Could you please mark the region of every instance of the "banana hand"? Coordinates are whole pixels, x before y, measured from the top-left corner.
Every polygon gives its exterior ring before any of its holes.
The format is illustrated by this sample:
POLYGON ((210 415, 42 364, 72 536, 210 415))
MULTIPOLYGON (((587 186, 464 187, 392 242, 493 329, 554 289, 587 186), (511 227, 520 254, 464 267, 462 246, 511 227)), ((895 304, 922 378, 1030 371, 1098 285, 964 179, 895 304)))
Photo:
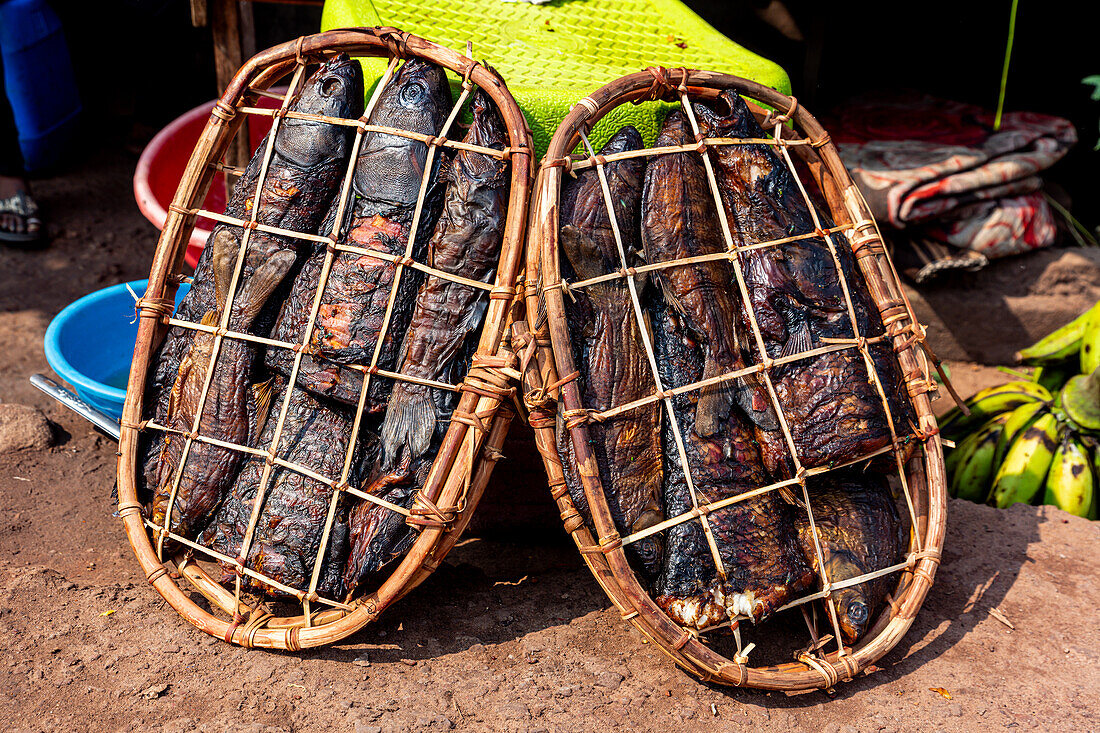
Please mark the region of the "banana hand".
POLYGON ((1080 361, 1081 373, 1088 375, 1100 368, 1100 302, 1088 312, 1088 318, 1081 341, 1080 352, 1080 361))
POLYGON ((1034 344, 1016 353, 1017 361, 1025 364, 1037 366, 1055 362, 1075 355, 1079 352, 1089 319, 1095 311, 1100 310, 1100 303, 1075 319, 1041 339, 1034 344))
POLYGON ((958 408, 949 411, 939 422, 941 430, 948 439, 957 439, 978 426, 982 425, 999 414, 1011 411, 1024 404, 1040 401, 1052 401, 1052 395, 1042 386, 1030 381, 1016 381, 983 390, 972 396, 965 403, 970 410, 970 416, 964 416, 958 408))
POLYGON ((990 501, 1000 509, 1019 502, 1030 503, 1044 487, 1047 474, 1058 446, 1058 425, 1054 414, 1044 414, 1029 428, 1021 434, 1009 449, 994 479, 990 501))
POLYGON ((1068 433, 1055 453, 1046 479, 1044 503, 1054 505, 1076 516, 1087 516, 1093 504, 1095 489, 1095 479, 1089 455, 1085 448, 1068 433))
POLYGON ((1000 466, 1007 454, 1008 450, 1018 437, 1042 415, 1050 411, 1050 403, 1038 401, 1022 405, 1011 412, 998 441, 993 460, 993 466, 1000 466))
POLYGON ((990 486, 995 470, 994 455, 1001 435, 1010 417, 1006 412, 987 423, 969 437, 965 443, 973 439, 951 478, 950 491, 951 495, 978 503, 985 502, 990 492, 990 486))

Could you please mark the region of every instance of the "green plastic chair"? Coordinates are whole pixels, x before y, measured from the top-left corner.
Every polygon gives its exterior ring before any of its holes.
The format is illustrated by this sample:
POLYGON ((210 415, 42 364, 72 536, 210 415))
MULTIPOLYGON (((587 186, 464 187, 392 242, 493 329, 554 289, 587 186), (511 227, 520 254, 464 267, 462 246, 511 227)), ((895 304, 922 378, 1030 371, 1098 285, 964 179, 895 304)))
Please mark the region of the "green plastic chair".
MULTIPOLYGON (((575 101, 615 78, 653 66, 698 68, 734 74, 789 93, 790 81, 782 68, 730 41, 677 0, 554 0, 543 5, 497 0, 447 0, 443 2, 396 0, 325 0, 321 30, 346 27, 384 25, 393 26, 459 51, 472 41, 475 57, 493 66, 505 80, 531 126, 538 157, 543 156, 554 131, 575 101)), ((647 144, 653 143, 667 107, 660 103, 621 106, 605 117, 592 132, 590 139, 599 148, 622 124, 635 124, 647 144)), ((385 67, 385 61, 366 61, 366 78, 378 80, 385 67)))

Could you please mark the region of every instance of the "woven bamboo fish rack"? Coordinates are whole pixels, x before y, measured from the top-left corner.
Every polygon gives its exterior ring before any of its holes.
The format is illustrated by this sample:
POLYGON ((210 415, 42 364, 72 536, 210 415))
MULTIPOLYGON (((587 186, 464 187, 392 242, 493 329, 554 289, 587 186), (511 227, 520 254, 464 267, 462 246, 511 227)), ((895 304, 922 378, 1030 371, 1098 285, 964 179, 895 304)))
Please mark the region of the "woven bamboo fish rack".
MULTIPOLYGON (((795 99, 748 80, 711 71, 652 69, 618 79, 578 102, 555 133, 537 179, 528 240, 524 319, 514 319, 513 344, 522 361, 524 399, 562 519, 588 566, 622 616, 684 669, 708 682, 777 690, 828 688, 853 677, 889 651, 906 633, 932 584, 939 561, 945 532, 946 500, 943 454, 929 395, 935 391, 930 368, 940 366, 923 344, 924 334, 901 287, 874 220, 822 126, 795 99), (774 138, 749 141, 774 145, 798 181, 794 160, 799 158, 814 178, 799 186, 816 186, 825 199, 837 232, 843 232, 886 328, 885 338, 892 345, 917 418, 906 462, 895 433, 892 446, 878 452, 894 462, 912 527, 903 562, 851 580, 846 585, 891 573, 898 579, 888 605, 853 647, 842 644, 835 616, 819 635, 805 604, 829 597, 830 580, 819 575, 823 589, 787 605, 803 609, 809 631, 809 645, 794 645, 781 656, 742 645, 737 622, 725 624, 736 638, 735 654, 727 634, 723 654, 709 634, 680 626, 653 599, 634 572, 623 549, 640 536, 621 536, 613 522, 584 419, 565 423, 577 458, 575 464, 592 517, 590 527, 571 499, 555 437, 555 415, 591 412, 582 402, 566 318, 566 291, 585 287, 584 283, 562 283, 558 211, 563 180, 573 171, 603 167, 614 159, 678 151, 650 149, 597 157, 586 135, 597 121, 621 104, 661 100, 682 105, 696 139, 678 150, 702 155, 716 207, 724 208, 706 148, 738 141, 704 139, 690 109, 691 102, 712 100, 729 87, 741 94, 774 138)), ((833 468, 801 469, 785 420, 781 420, 796 470, 795 478, 748 493, 757 494, 786 485, 805 494, 805 479, 833 468)), ((689 521, 704 522, 719 506, 697 506, 692 510, 637 535, 689 521)), ((723 224, 728 260, 744 289, 735 245, 728 226, 723 224)), ((606 177, 601 173, 605 204, 612 222, 615 218, 606 177)), ((651 396, 666 410, 672 409, 667 393, 651 396)), ((635 315, 644 334, 637 294, 631 289, 635 315)), ((644 269, 659 269, 679 264, 672 261, 646 264, 644 269)), ((624 263, 622 271, 595 279, 633 276, 624 263)), ((782 241, 752 243, 752 247, 784 246, 782 241)), ((755 364, 769 386, 768 368, 755 364)), ((627 262, 621 239, 616 235, 622 261, 627 262)), ((849 348, 866 350, 855 338, 849 348)), ((760 332, 754 319, 752 327, 759 344, 760 332)), ((770 388, 773 407, 783 412, 770 388)), ((825 234, 814 213, 818 236, 825 234)), ((803 192, 812 213, 814 205, 803 192)))
MULTIPOLYGON (((140 323, 123 415, 118 470, 119 511, 134 551, 149 582, 186 620, 209 634, 243 646, 292 650, 332 643, 363 627, 422 581, 438 566, 467 524, 493 468, 510 421, 514 355, 509 351, 508 320, 522 258, 523 237, 532 175, 530 131, 502 78, 470 57, 392 28, 357 28, 310 35, 259 53, 243 66, 219 100, 193 152, 174 197, 154 257, 147 291, 138 304, 140 323), (187 538, 169 535, 167 524, 157 528, 143 516, 137 493, 139 433, 158 429, 143 419, 143 393, 158 345, 171 324, 197 330, 203 326, 170 318, 175 290, 186 278, 180 276, 186 244, 197 217, 203 216, 244 228, 235 275, 228 292, 231 304, 250 231, 257 230, 327 247, 329 263, 340 246, 335 239, 257 225, 254 205, 251 223, 200 209, 213 178, 228 170, 221 162, 250 115, 272 115, 273 128, 266 144, 263 171, 271 160, 275 133, 286 117, 296 116, 287 107, 305 79, 307 67, 340 53, 391 60, 377 91, 382 89, 403 60, 421 58, 450 70, 463 80, 462 90, 443 128, 434 137, 399 129, 370 126, 366 121, 380 93, 376 91, 361 119, 304 118, 354 127, 353 153, 340 190, 341 208, 348 203, 357 150, 367 130, 424 141, 429 149, 416 214, 423 205, 433 158, 462 145, 445 136, 475 86, 487 93, 503 119, 508 145, 502 150, 478 150, 510 163, 510 190, 501 251, 494 281, 483 286, 490 296, 472 366, 461 383, 449 386, 460 395, 438 453, 411 509, 394 506, 419 533, 413 545, 376 588, 355 598, 322 598, 317 592, 317 571, 309 588, 279 588, 276 582, 187 538), (242 598, 239 581, 234 591, 220 585, 208 569, 212 560, 236 564, 237 571, 297 599, 277 605, 242 598), (280 110, 258 109, 256 102, 275 82, 290 76, 290 91, 282 97, 280 110), (159 556, 158 539, 167 534, 182 547, 174 556, 159 556)), ((319 558, 330 535, 334 508, 342 493, 375 501, 347 483, 349 457, 342 476, 311 476, 334 489, 319 558)), ((279 344, 245 333, 227 332, 224 324, 215 333, 215 351, 224 338, 295 350, 295 374, 302 351, 296 344, 279 344)), ((405 258, 395 260, 395 284, 414 268, 438 277, 462 281, 411 259, 413 228, 405 258)), ((278 429, 271 445, 232 447, 277 463, 278 429)), ((291 389, 272 406, 272 420, 286 412, 291 389)), ((364 394, 372 375, 378 373, 374 363, 362 365, 364 394)), ((317 312, 316 301, 303 343, 308 345, 317 312)), ((198 434, 198 419, 186 444, 210 438, 198 434)), ((355 435, 362 417, 362 398, 355 419, 355 435)), ((308 467, 282 465, 306 476, 308 467)), ((403 379, 401 374, 383 374, 390 379, 403 379)), ((207 390, 214 369, 206 373, 207 390)), ((323 273, 317 289, 326 287, 323 273)))

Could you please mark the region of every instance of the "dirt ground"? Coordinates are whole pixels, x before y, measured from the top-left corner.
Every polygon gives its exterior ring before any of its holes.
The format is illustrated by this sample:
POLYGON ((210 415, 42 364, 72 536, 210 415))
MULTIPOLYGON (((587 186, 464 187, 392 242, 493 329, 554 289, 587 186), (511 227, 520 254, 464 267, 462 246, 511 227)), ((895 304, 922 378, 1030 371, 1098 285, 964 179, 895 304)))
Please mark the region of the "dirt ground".
MULTIPOLYGON (((1100 683, 1100 635, 1095 618, 1100 601, 1100 526, 1050 508, 1017 507, 1004 511, 952 501, 944 561, 928 600, 910 632, 871 675, 839 686, 833 698, 821 691, 794 696, 708 687, 685 675, 619 620, 559 529, 536 467, 522 465, 523 441, 513 441, 481 521, 434 576, 374 625, 335 647, 291 655, 243 649, 206 637, 179 618, 143 579, 112 509, 115 445, 35 391, 25 380, 34 371, 48 372, 40 339, 51 316, 73 299, 91 290, 146 275, 156 234, 138 213, 128 190, 134 156, 113 150, 36 189, 55 236, 48 248, 36 251, 0 248, 0 400, 40 406, 62 429, 58 445, 47 451, 0 454, 0 722, 6 730, 331 731, 434 730, 729 730, 796 727, 827 731, 1026 729, 1097 730, 1100 683), (502 526, 500 505, 513 500, 524 507, 531 529, 502 526)), ((963 394, 1008 376, 988 368, 955 362, 952 373, 963 394)))

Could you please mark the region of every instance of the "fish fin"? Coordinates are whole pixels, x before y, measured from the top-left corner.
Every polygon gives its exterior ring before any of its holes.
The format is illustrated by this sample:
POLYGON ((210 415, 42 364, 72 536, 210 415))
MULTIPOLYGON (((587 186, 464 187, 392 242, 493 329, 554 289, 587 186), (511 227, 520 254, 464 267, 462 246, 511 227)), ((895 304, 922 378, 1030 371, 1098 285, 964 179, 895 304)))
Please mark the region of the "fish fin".
MULTIPOLYGON (((635 267, 639 267, 648 264, 643 247, 637 247, 628 252, 628 261, 635 267)), ((649 272, 640 272, 634 275, 635 289, 639 294, 643 293, 651 277, 649 272)))
POLYGON ((798 497, 790 486, 781 486, 776 490, 779 494, 788 505, 800 507, 805 511, 806 507, 805 503, 801 497, 798 497))
POLYGON ((580 279, 584 280, 606 274, 609 269, 596 242, 575 226, 567 224, 561 228, 560 237, 561 245, 574 271, 580 279))
MULTIPOLYGON (((707 437, 715 434, 721 429, 721 424, 728 416, 734 401, 735 387, 730 381, 707 386, 701 390, 696 410, 695 433, 701 437, 707 437)), ((708 349, 701 380, 705 380, 719 376, 727 372, 712 355, 708 349)))
POLYGON ((666 278, 658 271, 656 280, 660 288, 663 299, 668 306, 670 306, 674 313, 680 316, 686 316, 687 312, 683 304, 673 291, 669 285, 666 278))
POLYGON ((274 376, 266 381, 253 384, 251 388, 254 400, 255 408, 255 422, 253 436, 253 442, 257 441, 269 415, 273 393, 274 376))
POLYGON ((179 410, 183 387, 187 373, 190 369, 191 365, 191 361, 189 356, 185 356, 180 364, 177 378, 173 384, 169 394, 167 409, 167 415, 171 417, 176 415, 179 410))
POLYGON ((767 396, 764 388, 753 375, 739 378, 736 393, 736 402, 745 414, 756 426, 766 431, 774 431, 779 429, 779 423, 770 400, 767 396))
POLYGON ((384 471, 391 469, 404 453, 410 461, 415 460, 426 453, 433 435, 437 418, 427 386, 403 383, 401 389, 395 388, 388 404, 386 413, 381 429, 382 467, 384 471))
POLYGON ((228 290, 236 265, 237 248, 239 247, 239 240, 235 234, 227 229, 223 228, 215 232, 210 239, 210 245, 212 253, 212 268, 217 306, 218 312, 225 308, 228 290))
POLYGON ((788 357, 809 351, 813 346, 812 334, 807 320, 802 315, 792 319, 788 319, 788 337, 781 350, 781 357, 788 357), (794 320, 793 325, 790 320, 794 320))
POLYGON ((241 320, 239 325, 248 328, 265 305, 271 294, 284 278, 294 264, 296 257, 292 251, 282 250, 271 255, 254 271, 241 288, 234 304, 238 316, 241 320))

